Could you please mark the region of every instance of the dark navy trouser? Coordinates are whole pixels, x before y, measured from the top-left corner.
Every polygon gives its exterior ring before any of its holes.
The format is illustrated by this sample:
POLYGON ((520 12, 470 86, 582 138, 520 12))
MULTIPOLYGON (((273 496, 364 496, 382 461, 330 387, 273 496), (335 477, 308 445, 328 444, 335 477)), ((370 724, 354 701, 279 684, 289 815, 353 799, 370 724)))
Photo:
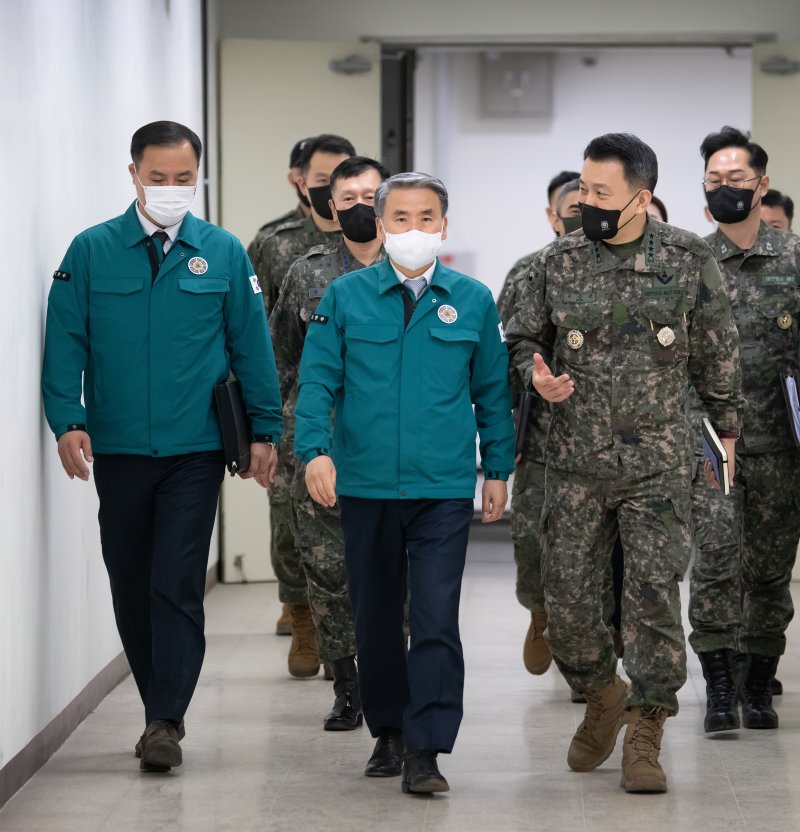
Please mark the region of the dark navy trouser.
POLYGON ((390 728, 402 730, 406 751, 426 750, 451 753, 463 714, 464 663, 458 624, 460 593, 470 526, 474 511, 473 499, 380 500, 339 496, 349 591, 354 612, 361 696, 365 718, 373 737, 390 728), (410 647, 407 651, 403 628, 406 591, 410 590, 410 647))
POLYGON ((157 458, 135 455, 95 454, 93 473, 100 502, 99 519, 103 557, 109 574, 116 624, 144 706, 146 722, 162 719, 180 722, 191 700, 201 669, 205 648, 203 603, 210 541, 214 523, 219 492, 224 472, 224 456, 218 450, 157 458))

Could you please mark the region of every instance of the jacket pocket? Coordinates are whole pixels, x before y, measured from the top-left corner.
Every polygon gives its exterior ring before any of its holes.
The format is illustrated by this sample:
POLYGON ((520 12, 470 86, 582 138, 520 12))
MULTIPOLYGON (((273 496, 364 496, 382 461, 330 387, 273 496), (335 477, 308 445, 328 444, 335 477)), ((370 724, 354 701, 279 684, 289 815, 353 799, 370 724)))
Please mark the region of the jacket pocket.
POLYGON ((221 277, 219 278, 178 278, 178 284, 181 291, 197 294, 218 293, 224 293, 230 291, 230 279, 221 277))
POLYGON ((93 279, 90 284, 90 291, 94 293, 104 294, 127 295, 143 290, 144 280, 140 277, 131 277, 127 278, 113 277, 111 278, 103 278, 93 279))
POLYGON ((388 325, 350 325, 345 330, 345 341, 355 341, 373 343, 388 343, 397 340, 399 333, 399 327, 388 325))

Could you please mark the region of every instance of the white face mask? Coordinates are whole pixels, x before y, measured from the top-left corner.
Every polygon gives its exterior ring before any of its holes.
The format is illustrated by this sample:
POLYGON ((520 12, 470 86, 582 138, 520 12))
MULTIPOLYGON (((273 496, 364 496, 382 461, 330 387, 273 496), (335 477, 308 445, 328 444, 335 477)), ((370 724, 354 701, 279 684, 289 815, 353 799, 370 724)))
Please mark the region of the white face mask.
POLYGON ((157 224, 167 227, 174 225, 181 221, 189 211, 195 197, 196 185, 190 186, 144 186, 139 179, 145 198, 145 210, 149 217, 157 224))
POLYGON ((418 230, 411 230, 398 234, 390 234, 384 230, 385 236, 384 247, 389 257, 398 265, 413 271, 430 264, 434 261, 442 247, 442 232, 429 233, 418 230))

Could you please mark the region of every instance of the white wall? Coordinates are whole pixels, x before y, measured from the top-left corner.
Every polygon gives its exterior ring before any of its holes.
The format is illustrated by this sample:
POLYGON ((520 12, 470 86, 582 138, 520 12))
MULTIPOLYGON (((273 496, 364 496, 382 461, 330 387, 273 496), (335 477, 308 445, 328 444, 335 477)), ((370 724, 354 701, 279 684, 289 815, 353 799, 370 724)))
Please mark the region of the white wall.
POLYGON ((506 273, 516 259, 538 249, 553 238, 545 216, 547 181, 562 169, 580 170, 583 149, 591 138, 606 132, 628 131, 638 135, 655 149, 661 168, 656 192, 666 204, 670 222, 704 235, 713 229, 703 216, 702 163, 698 147, 705 134, 728 123, 748 129, 751 119, 751 64, 749 50, 741 49, 731 58, 722 49, 610 49, 596 51, 597 64, 587 68, 577 52, 556 53, 553 76, 553 107, 551 118, 484 118, 480 112, 479 54, 425 51, 420 52, 416 77, 415 167, 441 177, 449 189, 451 201, 448 237, 444 253, 463 255, 464 262, 474 261, 476 276, 498 292, 506 273))
MULTIPOLYGON (((3 440, 0 444, 0 768, 31 740, 120 650, 112 615, 107 579, 100 554, 94 485, 68 480, 59 466, 54 439, 43 421, 39 389, 42 325, 50 279, 72 237, 86 227, 123 212, 134 196, 127 169, 130 137, 137 126, 168 117, 202 131, 201 46, 200 2, 187 0, 4 0, 0 17, 0 53, 3 62, 0 80, 0 227, 3 238, 3 301, 0 312, 3 365, 3 440)), ((201 198, 194 208, 202 217, 204 209, 201 198)))

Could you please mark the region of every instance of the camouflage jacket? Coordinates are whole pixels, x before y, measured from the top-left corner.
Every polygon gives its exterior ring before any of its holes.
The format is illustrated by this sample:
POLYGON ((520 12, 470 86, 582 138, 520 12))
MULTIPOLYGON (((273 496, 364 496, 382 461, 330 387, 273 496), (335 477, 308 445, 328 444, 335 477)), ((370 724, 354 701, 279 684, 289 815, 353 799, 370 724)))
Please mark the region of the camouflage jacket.
POLYGON ((532 353, 541 353, 556 376, 567 371, 576 383, 573 395, 554 407, 546 450, 546 463, 560 470, 582 472, 595 477, 615 477, 621 469, 628 476, 643 476, 687 463, 691 452, 691 437, 685 407, 690 379, 719 431, 738 431, 741 400, 738 336, 733 316, 712 251, 698 236, 662 223, 648 221, 639 251, 620 260, 607 245, 589 241, 582 232, 565 236, 544 248, 535 258, 516 312, 508 327, 512 382, 518 390, 531 388, 532 353))
POLYGON ((277 300, 284 279, 292 263, 307 252, 314 246, 341 239, 340 232, 324 232, 319 230, 311 217, 303 219, 291 220, 267 232, 261 237, 258 233, 248 249, 252 264, 261 286, 266 310, 269 315, 277 300))
MULTIPOLYGON (((535 394, 530 405, 528 423, 524 448, 524 461, 544 462, 546 441, 551 417, 551 405, 535 394)), ((521 258, 514 264, 509 272, 497 301, 498 312, 505 328, 516 310, 526 279, 536 255, 531 254, 521 258)))
MULTIPOLYGON (((743 429, 737 448, 738 453, 764 453, 794 448, 779 375, 783 369, 798 369, 798 326, 800 322, 800 238, 762 223, 754 245, 748 251, 742 251, 719 230, 705 238, 713 249, 733 311, 739 333, 744 404, 743 429)), ((696 432, 705 411, 693 390, 690 399, 690 413, 696 432)))
POLYGON ((305 215, 299 205, 293 209, 270 221, 261 226, 248 247, 248 255, 252 258, 258 246, 262 240, 278 227, 288 222, 305 219, 305 215))
MULTIPOLYGON (((329 284, 337 278, 349 272, 364 268, 364 264, 356 260, 346 247, 340 235, 337 241, 314 246, 292 264, 287 273, 283 288, 270 316, 269 321, 284 406, 284 442, 294 441, 294 415, 298 393, 297 382, 303 347, 310 319, 329 284)), ((382 248, 374 262, 381 262, 386 258, 382 248)))

